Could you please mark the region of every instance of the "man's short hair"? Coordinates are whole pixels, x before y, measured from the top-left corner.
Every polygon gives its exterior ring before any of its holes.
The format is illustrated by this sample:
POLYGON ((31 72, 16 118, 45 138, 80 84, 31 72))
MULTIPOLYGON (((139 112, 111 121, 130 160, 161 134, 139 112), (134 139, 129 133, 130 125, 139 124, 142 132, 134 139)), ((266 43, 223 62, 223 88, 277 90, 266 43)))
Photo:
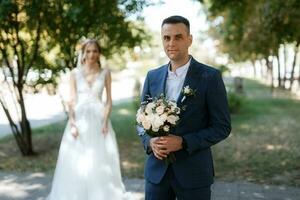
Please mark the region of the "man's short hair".
POLYGON ((185 18, 181 16, 175 15, 164 19, 162 23, 161 27, 165 24, 174 24, 183 23, 187 28, 189 34, 190 32, 190 25, 189 21, 185 18))

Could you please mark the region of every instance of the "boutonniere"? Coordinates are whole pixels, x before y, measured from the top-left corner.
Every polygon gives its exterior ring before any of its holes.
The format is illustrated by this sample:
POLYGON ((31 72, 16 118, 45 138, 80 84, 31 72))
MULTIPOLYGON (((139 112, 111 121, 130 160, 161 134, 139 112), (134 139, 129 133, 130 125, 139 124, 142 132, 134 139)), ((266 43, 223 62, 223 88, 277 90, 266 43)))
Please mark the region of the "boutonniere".
POLYGON ((196 90, 195 90, 191 88, 189 87, 191 86, 186 85, 188 86, 185 86, 182 90, 183 97, 181 101, 182 102, 188 97, 195 96, 196 90))

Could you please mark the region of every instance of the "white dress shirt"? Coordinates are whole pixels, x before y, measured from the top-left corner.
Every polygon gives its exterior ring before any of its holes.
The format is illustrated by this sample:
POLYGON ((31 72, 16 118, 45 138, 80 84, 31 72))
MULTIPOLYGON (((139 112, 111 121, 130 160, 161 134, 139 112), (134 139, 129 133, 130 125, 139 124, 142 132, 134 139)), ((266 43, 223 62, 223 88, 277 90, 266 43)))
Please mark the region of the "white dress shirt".
POLYGON ((186 75, 190 65, 191 59, 191 57, 188 62, 182 66, 176 69, 175 72, 172 72, 171 69, 171 65, 168 66, 168 73, 166 83, 166 95, 167 99, 175 101, 177 101, 182 89, 186 75))

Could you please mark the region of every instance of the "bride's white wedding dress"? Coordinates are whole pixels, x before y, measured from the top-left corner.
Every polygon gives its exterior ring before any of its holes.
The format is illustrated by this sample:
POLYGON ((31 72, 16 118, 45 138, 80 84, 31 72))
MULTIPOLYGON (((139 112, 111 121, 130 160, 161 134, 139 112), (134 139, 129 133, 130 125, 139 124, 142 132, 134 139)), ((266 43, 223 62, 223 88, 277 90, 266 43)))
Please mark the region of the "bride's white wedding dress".
POLYGON ((85 78, 81 70, 77 69, 74 74, 75 74, 77 93, 77 102, 75 108, 75 117, 79 135, 76 140, 70 132, 70 124, 68 123, 64 132, 59 151, 58 159, 53 179, 52 188, 47 200, 116 200, 131 199, 130 195, 126 192, 121 177, 119 156, 115 134, 110 122, 107 135, 105 137, 102 133, 102 120, 105 107, 101 100, 105 82, 105 77, 108 70, 105 69, 99 72, 94 82, 91 86, 87 83, 85 78))

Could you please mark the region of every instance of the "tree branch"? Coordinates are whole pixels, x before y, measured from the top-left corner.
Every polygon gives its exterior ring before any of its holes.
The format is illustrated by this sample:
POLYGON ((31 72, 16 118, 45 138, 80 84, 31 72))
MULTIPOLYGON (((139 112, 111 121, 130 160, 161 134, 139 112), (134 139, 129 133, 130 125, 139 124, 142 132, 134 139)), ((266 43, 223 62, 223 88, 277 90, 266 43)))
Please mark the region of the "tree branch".
MULTIPOLYGON (((7 50, 3 48, 2 49, 0 45, 0 49, 3 55, 3 58, 9 70, 12 77, 13 84, 16 85, 15 78, 15 76, 13 68, 10 64, 8 57, 8 55, 6 51, 7 50)), ((5 45, 5 42, 7 45, 7 42, 6 42, 5 41, 0 34, 0 41, 2 41, 5 45)))
POLYGON ((16 9, 15 16, 15 23, 14 23, 16 39, 17 41, 15 45, 14 46, 15 54, 17 55, 18 59, 17 61, 18 65, 18 84, 22 84, 23 77, 25 65, 25 50, 24 45, 21 39, 20 38, 19 34, 20 30, 19 25, 20 25, 18 21, 17 16, 19 13, 18 9, 17 11, 16 9), (21 53, 17 52, 17 45, 20 45, 21 53))
POLYGON ((2 98, 2 93, 0 90, 0 103, 2 107, 3 111, 4 109, 5 115, 6 115, 10 125, 11 129, 16 140, 18 144, 18 145, 22 143, 22 138, 19 130, 17 125, 14 122, 11 116, 7 107, 2 98))
POLYGON ((41 34, 41 17, 39 16, 37 27, 36 33, 36 37, 34 46, 34 50, 31 60, 30 60, 25 72, 25 76, 24 81, 26 80, 28 72, 29 72, 29 70, 32 66, 37 56, 39 47, 39 43, 41 34))
POLYGON ((13 101, 17 115, 19 121, 21 119, 20 116, 21 113, 20 113, 17 105, 18 99, 15 89, 14 85, 13 87, 12 85, 13 89, 11 88, 11 84, 8 82, 6 74, 5 75, 4 71, 2 71, 4 77, 4 81, 6 84, 10 94, 11 94, 11 97, 13 101))

